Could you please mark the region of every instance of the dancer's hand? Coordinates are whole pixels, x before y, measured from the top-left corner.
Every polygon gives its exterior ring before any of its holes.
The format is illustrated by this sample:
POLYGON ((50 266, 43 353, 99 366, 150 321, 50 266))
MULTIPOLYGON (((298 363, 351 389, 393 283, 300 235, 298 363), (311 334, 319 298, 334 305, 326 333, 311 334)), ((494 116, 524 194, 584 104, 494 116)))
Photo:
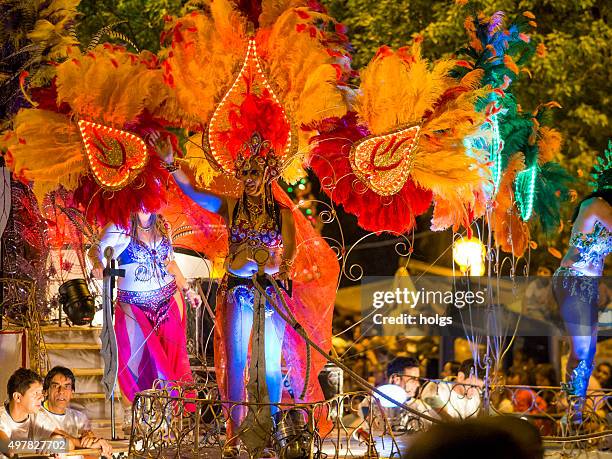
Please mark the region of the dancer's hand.
POLYGON ((202 303, 201 297, 197 294, 193 288, 189 288, 184 291, 185 297, 186 297, 188 302, 192 305, 192 307, 196 309, 200 307, 202 303))
POLYGON ((143 137, 146 143, 153 147, 160 158, 166 163, 172 163, 173 159, 173 155, 172 144, 167 137, 164 142, 161 138, 161 134, 159 131, 152 129, 146 129, 143 137))
POLYGON ((99 262, 98 262, 96 263, 95 263, 91 271, 91 275, 96 279, 102 279, 103 277, 103 269, 104 269, 103 265, 99 262))
POLYGON ((290 275, 290 274, 289 270, 281 270, 283 269, 279 270, 276 276, 275 276, 277 280, 284 281, 288 280, 290 275))
POLYGON ((281 262, 279 266, 279 270, 277 276, 278 280, 284 281, 289 280, 292 268, 292 261, 285 258, 281 258, 281 262))

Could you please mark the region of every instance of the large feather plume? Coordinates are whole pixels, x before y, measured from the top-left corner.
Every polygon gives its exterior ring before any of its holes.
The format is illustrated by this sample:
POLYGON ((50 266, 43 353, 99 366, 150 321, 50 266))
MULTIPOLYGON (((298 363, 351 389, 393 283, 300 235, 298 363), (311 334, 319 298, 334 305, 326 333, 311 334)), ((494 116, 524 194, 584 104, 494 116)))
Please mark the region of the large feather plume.
POLYGON ((480 157, 468 156, 462 139, 473 134, 485 118, 474 109, 479 98, 486 96, 489 88, 479 88, 482 71, 476 70, 466 75, 459 81, 449 75, 455 64, 453 60, 441 60, 431 64, 422 57, 419 40, 411 46, 395 52, 384 46, 361 74, 361 94, 357 97, 356 108, 360 118, 374 134, 383 134, 402 126, 417 125, 421 127, 418 144, 413 153, 412 180, 419 188, 432 191, 438 210, 434 213, 433 230, 469 223, 475 211, 483 209, 479 191, 483 182, 489 179, 480 157))
POLYGON ((421 57, 420 44, 416 43, 410 48, 402 48, 396 52, 387 47, 382 47, 373 59, 361 73, 360 95, 356 98, 356 110, 361 121, 367 125, 373 134, 378 135, 386 133, 400 126, 420 123, 428 110, 432 109, 434 105, 442 95, 454 82, 448 73, 454 67, 454 61, 445 59, 438 61, 432 65, 421 57))
POLYGON ((329 42, 327 29, 334 28, 335 21, 327 15, 303 8, 289 10, 283 13, 269 30, 261 29, 257 35, 259 52, 269 71, 269 78, 278 91, 283 104, 294 119, 297 126, 309 125, 331 117, 342 117, 347 111, 347 105, 338 86, 344 84, 350 71, 350 59, 338 43, 329 42))
POLYGON ((309 3, 304 0, 264 0, 261 2, 262 6, 262 12, 259 18, 259 27, 266 28, 272 27, 281 15, 290 9, 305 6, 309 3))
POLYGON ((210 5, 210 13, 194 12, 175 20, 169 24, 162 38, 167 44, 160 54, 164 58, 162 65, 165 71, 165 81, 170 88, 172 96, 156 114, 169 121, 187 128, 202 130, 212 115, 216 105, 234 80, 247 48, 246 20, 235 10, 232 2, 228 0, 211 0, 210 5))
POLYGON ((77 126, 65 115, 46 110, 32 109, 24 109, 17 114, 13 121, 13 130, 0 139, 0 149, 8 151, 8 160, 9 166, 17 176, 34 182, 33 191, 41 204, 46 193, 57 188, 60 184, 69 190, 76 189, 80 175, 86 172, 86 165, 81 148, 81 137, 77 126))
POLYGON ((58 66, 56 80, 59 103, 67 103, 75 116, 106 125, 121 128, 128 122, 135 120, 146 109, 151 113, 164 99, 167 91, 163 81, 161 68, 150 68, 156 64, 154 56, 147 52, 137 55, 125 51, 122 47, 104 44, 85 54, 75 51, 71 59, 58 66))
POLYGON ((521 257, 524 253, 528 246, 530 238, 530 233, 528 224, 522 221, 514 202, 514 182, 518 173, 525 168, 523 156, 520 154, 516 154, 510 159, 505 173, 502 177, 489 223, 494 237, 495 243, 502 251, 511 253, 516 257, 521 257))

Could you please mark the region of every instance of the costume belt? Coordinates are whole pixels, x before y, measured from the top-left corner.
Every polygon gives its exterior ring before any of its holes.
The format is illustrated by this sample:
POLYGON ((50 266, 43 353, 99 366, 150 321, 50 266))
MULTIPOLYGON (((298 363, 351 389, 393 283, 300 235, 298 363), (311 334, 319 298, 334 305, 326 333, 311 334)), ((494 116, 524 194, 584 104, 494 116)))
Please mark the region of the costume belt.
POLYGON ((172 281, 159 289, 146 291, 141 291, 117 290, 117 300, 120 302, 134 305, 141 310, 156 328, 167 320, 170 307, 171 301, 177 289, 176 282, 172 281))

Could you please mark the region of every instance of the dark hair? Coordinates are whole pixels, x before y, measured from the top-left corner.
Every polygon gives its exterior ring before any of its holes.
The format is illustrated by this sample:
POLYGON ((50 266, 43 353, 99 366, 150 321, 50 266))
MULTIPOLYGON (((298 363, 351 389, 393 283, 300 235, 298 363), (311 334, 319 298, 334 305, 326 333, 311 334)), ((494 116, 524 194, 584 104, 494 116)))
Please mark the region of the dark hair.
POLYGON ((31 385, 37 382, 42 384, 43 380, 37 373, 29 369, 23 368, 18 368, 10 377, 7 386, 7 391, 9 400, 12 399, 13 394, 16 392, 24 395, 31 385))
POLYGON ((503 416, 491 416, 459 422, 436 424, 427 431, 418 435, 411 444, 405 457, 412 459, 432 459, 452 457, 468 457, 468 450, 470 459, 481 459, 493 457, 497 459, 542 459, 544 452, 540 435, 536 428, 528 422, 520 419, 503 416))
POLYGON ((553 365, 549 364, 537 364, 534 370, 534 383, 535 381, 535 375, 539 374, 543 376, 549 380, 549 384, 552 385, 556 379, 556 373, 553 365))
POLYGON ((458 368, 457 373, 462 372, 465 376, 467 378, 472 374, 480 379, 482 375, 481 374, 482 372, 480 371, 473 358, 471 358, 463 361, 458 368))
POLYGON ((461 367, 460 363, 457 361, 452 360, 444 363, 444 367, 446 364, 450 364, 451 370, 450 370, 452 375, 456 376, 461 367))
POLYGON ((518 376, 519 378, 519 384, 523 385, 524 384, 528 384, 529 380, 528 373, 524 369, 517 367, 512 367, 508 370, 507 375, 507 377, 511 377, 518 376))
POLYGON ((406 368, 410 368, 419 367, 419 363, 417 359, 413 357, 396 357, 388 363, 386 373, 388 378, 392 376, 397 374, 399 375, 403 373, 406 368))
POLYGON ((61 366, 56 366, 49 371, 44 379, 43 385, 43 389, 47 391, 49 390, 50 384, 52 380, 55 376, 59 374, 65 377, 70 379, 72 384, 72 390, 75 390, 75 377, 73 372, 68 368, 61 366))
POLYGON ((599 197, 606 200, 607 203, 612 206, 612 189, 603 189, 601 190, 595 191, 586 196, 579 202, 575 208, 573 215, 572 214, 571 222, 574 223, 580 211, 581 206, 586 200, 599 197))

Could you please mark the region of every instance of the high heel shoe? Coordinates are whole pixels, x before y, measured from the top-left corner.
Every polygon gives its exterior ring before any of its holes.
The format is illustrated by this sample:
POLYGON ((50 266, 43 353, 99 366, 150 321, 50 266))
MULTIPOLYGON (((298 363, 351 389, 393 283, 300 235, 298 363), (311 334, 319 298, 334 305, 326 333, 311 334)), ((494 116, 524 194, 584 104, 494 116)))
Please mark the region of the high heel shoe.
POLYGON ((567 383, 562 383, 561 386, 568 396, 568 418, 572 424, 577 425, 582 423, 583 417, 583 409, 585 404, 590 375, 593 369, 593 365, 588 365, 586 360, 580 360, 578 364, 574 369, 568 379, 567 383))

